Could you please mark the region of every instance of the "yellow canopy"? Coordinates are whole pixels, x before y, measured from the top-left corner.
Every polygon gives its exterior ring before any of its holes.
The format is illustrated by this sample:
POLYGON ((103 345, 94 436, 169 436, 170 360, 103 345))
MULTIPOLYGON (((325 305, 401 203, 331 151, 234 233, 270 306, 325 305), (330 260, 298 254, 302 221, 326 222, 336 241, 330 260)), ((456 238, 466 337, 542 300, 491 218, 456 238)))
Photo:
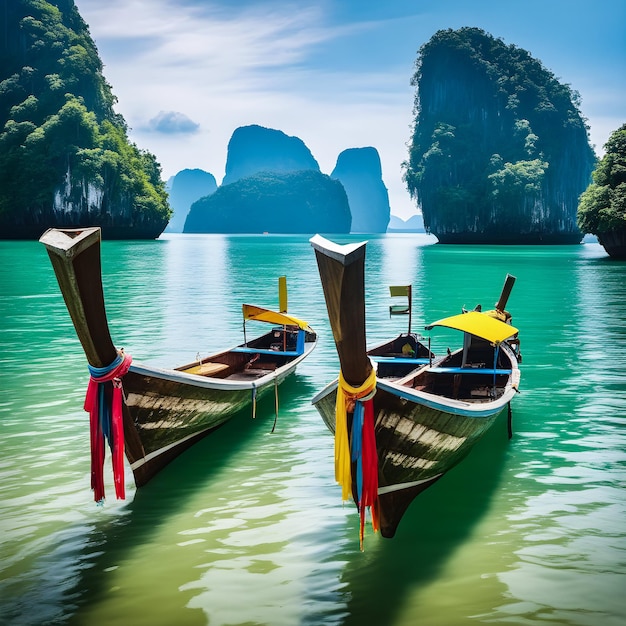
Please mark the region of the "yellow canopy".
POLYGON ((498 344, 518 333, 518 329, 508 324, 498 320, 485 313, 474 311, 449 317, 439 320, 427 326, 426 329, 430 329, 435 326, 441 326, 455 329, 472 334, 488 341, 494 344, 498 344))
POLYGON ((308 332, 313 332, 308 323, 305 321, 285 313, 281 313, 266 309, 254 305, 242 304, 244 320, 252 320, 265 322, 280 325, 294 325, 308 332))

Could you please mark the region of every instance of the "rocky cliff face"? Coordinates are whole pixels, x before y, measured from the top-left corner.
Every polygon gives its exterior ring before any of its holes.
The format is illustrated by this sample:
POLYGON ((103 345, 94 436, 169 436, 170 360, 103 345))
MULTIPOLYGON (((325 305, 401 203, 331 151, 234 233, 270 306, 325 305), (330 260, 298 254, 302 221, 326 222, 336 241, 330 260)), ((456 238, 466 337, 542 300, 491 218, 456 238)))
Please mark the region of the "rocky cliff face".
POLYGON ((192 204, 199 199, 215 192, 217 188, 216 180, 213 175, 200 169, 186 169, 177 173, 172 180, 169 195, 170 206, 174 212, 165 232, 182 232, 188 214, 192 204))
POLYGON ((578 97, 524 50, 510 46, 478 29, 464 28, 457 31, 439 31, 420 51, 413 83, 416 87, 416 121, 410 147, 410 157, 406 173, 407 187, 421 207, 426 227, 444 243, 576 243, 583 238, 575 223, 578 198, 589 182, 595 159, 589 143, 585 123, 578 109, 578 97))
POLYGON ((102 73, 103 67, 94 43, 72 0, 41 2, 37 0, 3 2, 0 12, 0 200, 0 238, 25 239, 38 238, 46 228, 57 226, 78 227, 89 225, 101 226, 104 238, 155 238, 167 225, 170 212, 159 166, 153 155, 140 149, 128 140, 126 123, 113 109, 115 98, 102 73))
POLYGON ((301 139, 287 135, 281 131, 254 125, 236 128, 229 142, 225 174, 222 185, 226 185, 259 172, 286 172, 311 169, 320 172, 319 165, 301 139))
POLYGON ((390 217, 390 209, 388 192, 383 182, 380 158, 377 150, 372 147, 346 149, 340 153, 331 177, 340 181, 346 190, 352 216, 351 232, 362 233, 379 233, 386 232, 390 217))

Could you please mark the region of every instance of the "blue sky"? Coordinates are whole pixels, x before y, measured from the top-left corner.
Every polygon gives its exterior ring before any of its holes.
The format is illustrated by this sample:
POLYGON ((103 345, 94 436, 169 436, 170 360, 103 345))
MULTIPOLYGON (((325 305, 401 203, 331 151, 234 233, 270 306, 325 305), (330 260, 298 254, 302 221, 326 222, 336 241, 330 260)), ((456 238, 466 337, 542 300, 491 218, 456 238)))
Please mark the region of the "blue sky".
POLYGON ((105 66, 104 73, 118 99, 117 109, 130 125, 132 141, 155 154, 166 178, 185 168, 200 168, 213 173, 219 185, 224 175, 228 140, 237 127, 256 123, 302 138, 325 173, 330 174, 341 151, 351 147, 375 146, 381 155, 384 182, 389 190, 392 213, 406 219, 417 210, 402 182, 401 162, 406 159, 413 113, 414 88, 409 86, 418 50, 438 29, 474 26, 526 50, 582 95, 582 112, 591 126, 591 140, 599 156, 610 133, 626 121, 626 0, 311 0, 74 0, 95 41, 105 66))

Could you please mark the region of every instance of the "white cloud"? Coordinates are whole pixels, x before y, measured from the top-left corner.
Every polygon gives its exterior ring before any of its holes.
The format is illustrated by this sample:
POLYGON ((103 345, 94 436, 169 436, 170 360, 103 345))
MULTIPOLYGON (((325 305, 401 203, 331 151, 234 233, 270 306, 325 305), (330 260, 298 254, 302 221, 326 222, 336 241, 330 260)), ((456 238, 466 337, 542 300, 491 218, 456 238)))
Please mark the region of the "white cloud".
POLYGON ((198 131, 200 125, 192 120, 182 113, 173 111, 160 111, 156 116, 148 121, 147 130, 168 134, 183 134, 194 133, 198 131))

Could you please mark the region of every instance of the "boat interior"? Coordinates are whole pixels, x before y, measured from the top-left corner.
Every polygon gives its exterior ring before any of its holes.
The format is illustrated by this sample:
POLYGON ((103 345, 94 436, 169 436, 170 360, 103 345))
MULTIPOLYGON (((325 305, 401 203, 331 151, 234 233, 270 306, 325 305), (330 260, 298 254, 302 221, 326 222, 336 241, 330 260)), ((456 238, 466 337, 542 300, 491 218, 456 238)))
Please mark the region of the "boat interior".
POLYGON ((480 338, 464 333, 465 337, 463 348, 437 359, 431 367, 425 367, 401 380, 401 384, 417 390, 454 399, 476 402, 487 402, 499 397, 503 394, 512 371, 511 359, 505 351, 480 338))
POLYGON ((417 368, 432 362, 435 357, 428 347, 422 343, 421 339, 416 333, 403 333, 392 340, 369 349, 367 354, 376 365, 378 378, 395 379, 402 378, 417 368))
POLYGON ((192 363, 176 368, 183 372, 207 377, 236 380, 259 378, 285 365, 304 353, 306 343, 315 340, 315 334, 300 329, 296 326, 274 327, 270 332, 269 332, 246 343, 224 352, 199 359, 192 363))

